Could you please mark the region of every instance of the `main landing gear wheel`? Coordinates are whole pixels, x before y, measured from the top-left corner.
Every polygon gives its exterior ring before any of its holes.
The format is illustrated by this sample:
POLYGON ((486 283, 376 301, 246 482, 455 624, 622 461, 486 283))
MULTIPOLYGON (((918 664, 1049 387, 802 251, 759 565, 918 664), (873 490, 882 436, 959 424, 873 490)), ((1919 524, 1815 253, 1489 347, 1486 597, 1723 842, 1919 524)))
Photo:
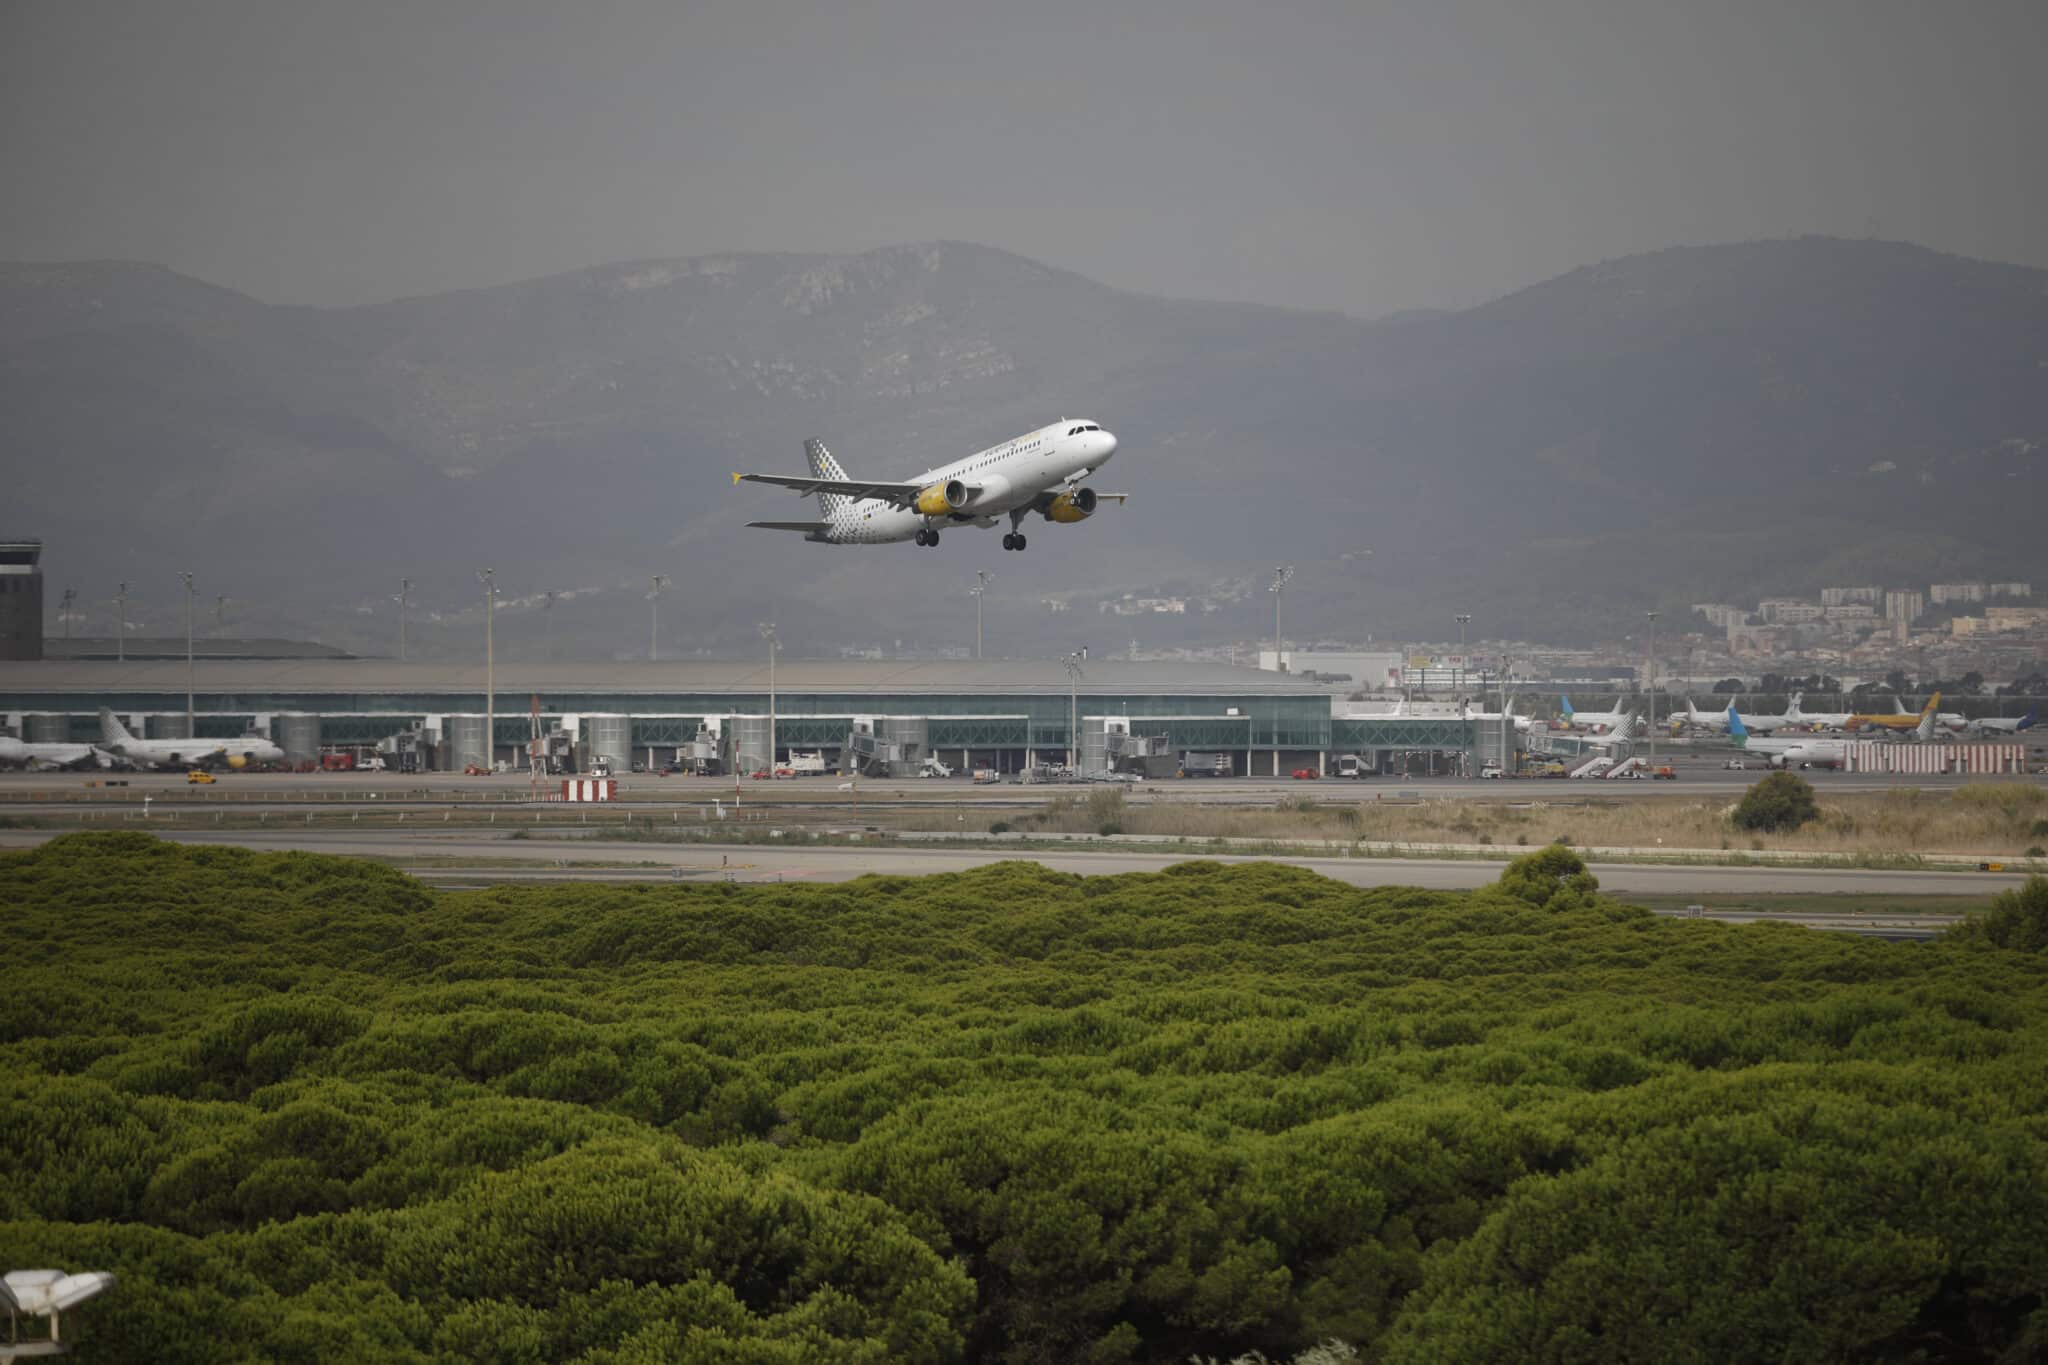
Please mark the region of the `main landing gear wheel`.
POLYGON ((922 529, 917 532, 916 543, 921 546, 936 546, 939 542, 939 532, 931 529, 922 529))
POLYGON ((1002 545, 1005 550, 1020 551, 1026 548, 1026 536, 1021 533, 1006 533, 1003 538, 1002 545))

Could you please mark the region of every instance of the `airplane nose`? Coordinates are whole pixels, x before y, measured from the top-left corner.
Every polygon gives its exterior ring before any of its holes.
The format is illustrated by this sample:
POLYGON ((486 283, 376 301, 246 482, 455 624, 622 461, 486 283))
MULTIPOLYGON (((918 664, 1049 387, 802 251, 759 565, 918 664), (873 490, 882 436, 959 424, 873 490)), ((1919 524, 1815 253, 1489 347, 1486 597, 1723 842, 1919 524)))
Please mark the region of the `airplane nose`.
POLYGON ((1099 459, 1105 461, 1115 453, 1118 447, 1118 441, 1115 435, 1104 430, 1099 434, 1102 445, 1099 459))

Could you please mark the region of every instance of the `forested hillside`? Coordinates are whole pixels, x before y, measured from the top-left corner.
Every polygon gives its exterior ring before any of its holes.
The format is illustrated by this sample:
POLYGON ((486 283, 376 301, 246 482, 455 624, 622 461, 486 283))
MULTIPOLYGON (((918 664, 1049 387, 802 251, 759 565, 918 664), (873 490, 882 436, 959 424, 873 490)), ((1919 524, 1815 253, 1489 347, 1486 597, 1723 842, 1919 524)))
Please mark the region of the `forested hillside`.
MULTIPOLYGON (((395 647, 390 594, 402 574, 419 584, 414 650, 472 652, 481 622, 432 619, 478 606, 472 571, 519 547, 499 649, 535 653, 543 589, 578 591, 553 622, 558 643, 607 656, 640 640, 648 574, 720 581, 669 604, 675 637, 732 648, 766 611, 820 644, 958 642, 974 611, 963 592, 935 590, 930 556, 825 550, 745 529, 746 520, 799 516, 794 497, 729 484, 736 468, 802 473, 801 441, 822 436, 857 477, 903 478, 1070 413, 1097 417, 1123 441, 1104 483, 1137 496, 1084 527, 1045 527, 1029 558, 1003 556, 999 638, 1065 651, 1085 642, 1029 605, 1042 593, 1173 589, 1180 596, 1292 559, 1291 624, 1306 635, 1440 631, 1451 610, 1484 610, 1482 630, 1585 639, 1625 613, 1848 583, 2034 577, 2048 570, 2035 514, 2048 442, 2048 274, 1888 242, 1811 239, 1672 249, 1590 266, 1462 312, 1395 320, 1139 296, 996 249, 952 241, 890 247, 851 256, 740 254, 612 264, 526 282, 346 309, 275 306, 136 263, 0 264, 0 448, 12 453, 10 526, 51 540, 48 564, 102 616, 116 581, 132 579, 138 633, 171 633, 177 597, 154 586, 186 568, 239 604, 244 633, 322 633, 368 651, 395 647)), ((1117 623, 1163 642, 1263 634, 1263 597, 1211 617, 1117 623)), ((962 533, 937 562, 965 573, 1002 552, 962 533)))
POLYGON ((1563 849, 1545 850, 1479 894, 1355 889, 1279 866, 1184 865, 1165 874, 1082 879, 1016 863, 956 876, 812 886, 622 886, 437 893, 369 862, 179 846, 119 834, 68 836, 0 860, 10 948, 0 972, 0 1261, 117 1272, 118 1287, 65 1322, 83 1360, 914 1361, 1181 1360, 1343 1341, 1388 1361, 2027 1360, 2048 1346, 2048 959, 2008 928, 1937 946, 1890 945, 1779 927, 1668 921, 1603 899, 1563 849))

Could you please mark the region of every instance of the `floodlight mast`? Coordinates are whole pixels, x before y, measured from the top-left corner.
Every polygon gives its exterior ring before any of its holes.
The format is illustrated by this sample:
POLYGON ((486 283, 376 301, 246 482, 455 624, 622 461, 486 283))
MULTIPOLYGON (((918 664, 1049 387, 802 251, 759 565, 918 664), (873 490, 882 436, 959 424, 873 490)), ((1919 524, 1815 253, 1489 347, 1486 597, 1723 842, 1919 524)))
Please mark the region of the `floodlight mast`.
POLYGON ((495 599, 497 594, 494 579, 494 569, 486 568, 478 572, 478 579, 485 587, 486 615, 486 709, 485 762, 483 766, 486 774, 494 770, 495 736, 494 640, 493 636, 495 599))
POLYGON ((1655 624, 1661 613, 1656 610, 1650 610, 1645 613, 1648 621, 1648 683, 1650 711, 1649 716, 1649 751, 1650 763, 1654 766, 1656 754, 1655 743, 1657 716, 1657 660, 1655 644, 1655 624))
POLYGON ((1275 567, 1269 589, 1274 599, 1274 634, 1276 671, 1283 672, 1287 671, 1282 652, 1281 613, 1282 595, 1286 585, 1295 572, 1292 565, 1280 565, 1275 567))
POLYGON ((977 584, 969 590, 976 603, 976 633, 975 660, 980 661, 983 657, 983 599, 990 583, 994 582, 994 576, 984 570, 976 570, 977 584))
MULTIPOLYGON (((670 576, 665 574, 654 574, 651 581, 652 585, 646 597, 650 604, 651 620, 649 657, 650 662, 657 661, 658 655, 659 601, 662 591, 672 582, 670 576)), ((549 605, 552 605, 553 593, 548 594, 549 605)))
POLYGON ((1069 778, 1078 773, 1077 755, 1078 751, 1078 682, 1084 673, 1080 662, 1084 656, 1079 650, 1065 657, 1064 666, 1070 678, 1070 721, 1068 733, 1067 764, 1069 778))
POLYGON ((400 663, 407 660, 407 608, 413 581, 409 578, 402 578, 400 592, 391 599, 399 605, 399 618, 398 655, 400 663))
POLYGON ((194 573, 181 571, 179 575, 182 579, 187 600, 186 609, 187 679, 187 724, 185 737, 188 741, 196 739, 194 696, 194 656, 193 639, 194 573))
POLYGON ((759 626, 759 632, 768 645, 769 653, 769 721, 767 767, 771 781, 775 770, 777 741, 776 737, 777 725, 775 673, 776 657, 779 647, 775 624, 767 621, 759 626))

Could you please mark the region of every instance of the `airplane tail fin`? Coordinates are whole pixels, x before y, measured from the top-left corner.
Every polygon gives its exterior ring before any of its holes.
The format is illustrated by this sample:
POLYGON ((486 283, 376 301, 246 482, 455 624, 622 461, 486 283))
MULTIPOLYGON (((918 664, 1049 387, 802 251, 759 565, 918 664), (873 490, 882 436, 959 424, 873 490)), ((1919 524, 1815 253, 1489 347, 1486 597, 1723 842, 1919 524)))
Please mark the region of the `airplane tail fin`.
MULTIPOLYGON (((805 453, 812 477, 845 480, 851 478, 821 440, 807 439, 805 443, 805 453)), ((844 495, 819 493, 819 504, 828 517, 842 507, 847 501, 844 495)))
POLYGON ((1934 691, 1922 709, 1922 716, 1931 716, 1936 714, 1941 697, 1940 691, 1934 691))
POLYGON ((2015 727, 2015 732, 2024 731, 2032 728, 2036 720, 2036 710, 2030 708, 2015 727))
POLYGON ((1573 717, 1574 713, 1573 708, 1569 700, 1568 695, 1561 694, 1560 698, 1562 715, 1569 722, 1573 717))
POLYGON ((123 745, 132 741, 133 737, 107 707, 101 707, 99 713, 102 742, 108 745, 123 745))
POLYGON ((1733 702, 1731 702, 1727 713, 1729 734, 1738 747, 1746 745, 1749 735, 1733 702))
POLYGON ((1936 721, 1936 715, 1930 702, 1928 709, 1924 710, 1914 731, 1916 740, 1925 742, 1932 739, 1936 721))

